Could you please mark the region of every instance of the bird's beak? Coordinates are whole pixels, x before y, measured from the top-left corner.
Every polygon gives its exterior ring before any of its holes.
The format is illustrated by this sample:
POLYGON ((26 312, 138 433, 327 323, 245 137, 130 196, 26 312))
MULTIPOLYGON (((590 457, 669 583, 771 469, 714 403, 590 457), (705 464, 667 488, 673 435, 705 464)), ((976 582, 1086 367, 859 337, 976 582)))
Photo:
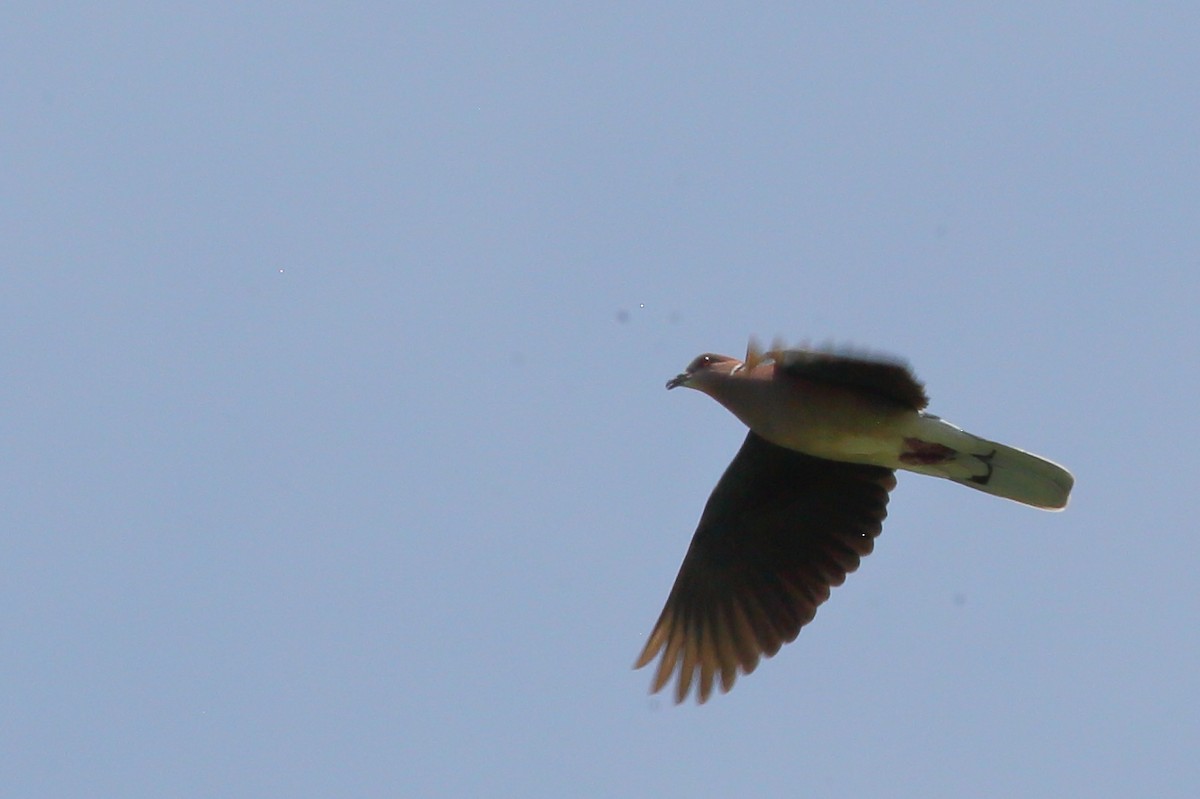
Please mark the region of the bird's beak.
POLYGON ((666 386, 667 390, 682 386, 686 386, 687 382, 691 377, 691 373, 685 372, 679 374, 667 381, 666 386))

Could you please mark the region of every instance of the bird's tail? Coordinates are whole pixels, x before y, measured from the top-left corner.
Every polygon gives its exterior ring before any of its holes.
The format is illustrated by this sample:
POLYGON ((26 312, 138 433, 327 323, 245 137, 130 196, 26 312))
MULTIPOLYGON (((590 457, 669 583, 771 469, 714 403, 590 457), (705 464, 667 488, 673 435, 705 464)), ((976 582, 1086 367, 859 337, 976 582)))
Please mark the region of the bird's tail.
POLYGON ((1057 510, 1065 507, 1074 482, 1073 476, 1064 468, 1050 461, 1024 451, 975 436, 935 416, 925 415, 920 418, 913 437, 906 438, 900 459, 902 468, 928 475, 943 477, 972 488, 1039 508, 1057 510))

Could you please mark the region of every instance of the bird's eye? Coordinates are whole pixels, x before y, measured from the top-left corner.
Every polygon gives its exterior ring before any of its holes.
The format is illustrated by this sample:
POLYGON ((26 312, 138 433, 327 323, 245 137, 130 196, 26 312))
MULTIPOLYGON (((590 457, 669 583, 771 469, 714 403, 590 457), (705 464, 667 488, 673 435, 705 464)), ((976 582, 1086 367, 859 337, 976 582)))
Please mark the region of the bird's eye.
POLYGON ((689 366, 687 370, 689 372, 696 372, 707 368, 714 363, 714 357, 710 354, 705 354, 695 358, 689 366))

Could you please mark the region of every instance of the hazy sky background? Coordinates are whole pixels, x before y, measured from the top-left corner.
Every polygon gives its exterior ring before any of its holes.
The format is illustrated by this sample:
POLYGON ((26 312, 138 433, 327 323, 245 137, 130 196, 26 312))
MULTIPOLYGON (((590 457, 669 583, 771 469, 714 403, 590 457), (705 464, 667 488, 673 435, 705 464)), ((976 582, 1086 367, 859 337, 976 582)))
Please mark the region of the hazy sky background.
POLYGON ((636 797, 640 796, 1193 797, 1200 793, 1200 601, 1196 591, 1200 357, 1200 12, 1193 4, 777 4, 551 3, 8 4, 0 14, 0 269, 0 452, 0 794, 13 797, 636 797), (878 547, 791 646, 703 708, 646 695, 650 673, 630 670, 668 592, 706 497, 743 438, 741 424, 706 397, 662 388, 698 352, 742 353, 749 335, 864 346, 908 357, 932 394, 931 410, 972 431, 1064 462, 1078 478, 1069 510, 1047 514, 932 479, 902 474, 878 547))

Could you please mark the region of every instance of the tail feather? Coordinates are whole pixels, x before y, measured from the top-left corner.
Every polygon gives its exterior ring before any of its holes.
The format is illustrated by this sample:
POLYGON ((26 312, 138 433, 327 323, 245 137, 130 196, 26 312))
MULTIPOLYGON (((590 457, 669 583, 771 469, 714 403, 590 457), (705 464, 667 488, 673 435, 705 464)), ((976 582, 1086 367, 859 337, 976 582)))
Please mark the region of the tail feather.
POLYGON ((942 477, 981 491, 1043 509, 1058 510, 1066 506, 1075 479, 1066 469, 1050 461, 1022 450, 980 438, 936 417, 926 416, 922 418, 920 441, 947 447, 954 452, 936 462, 905 464, 903 468, 929 475, 942 477))

